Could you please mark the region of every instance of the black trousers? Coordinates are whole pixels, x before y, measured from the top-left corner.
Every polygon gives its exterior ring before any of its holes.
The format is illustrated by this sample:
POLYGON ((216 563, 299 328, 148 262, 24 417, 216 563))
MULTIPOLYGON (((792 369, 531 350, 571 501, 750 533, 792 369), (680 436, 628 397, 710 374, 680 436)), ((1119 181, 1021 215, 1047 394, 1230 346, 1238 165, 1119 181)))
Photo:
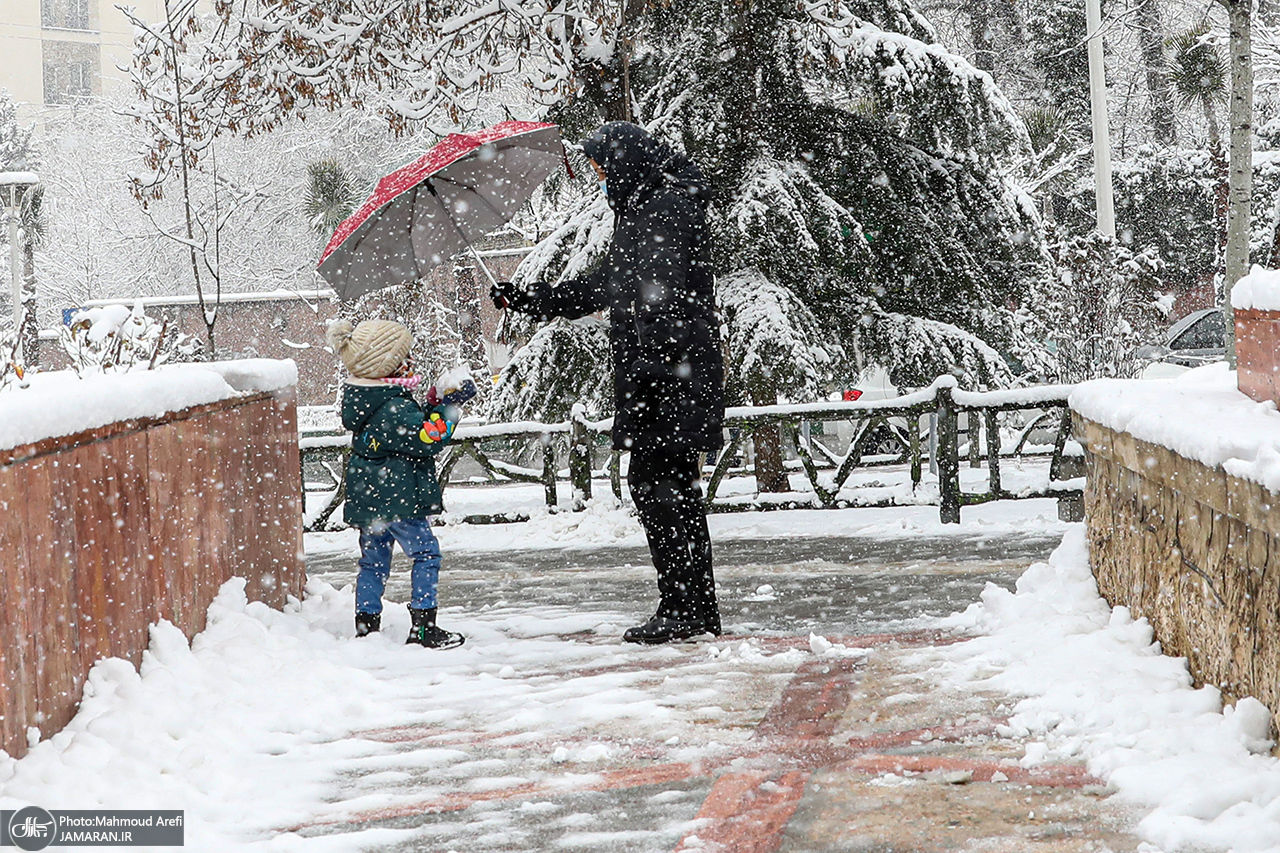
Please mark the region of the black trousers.
POLYGON ((656 569, 660 601, 657 615, 684 620, 705 620, 719 615, 712 566, 712 550, 700 487, 700 474, 697 452, 656 448, 632 451, 628 476, 629 488, 647 537, 652 559, 656 569))

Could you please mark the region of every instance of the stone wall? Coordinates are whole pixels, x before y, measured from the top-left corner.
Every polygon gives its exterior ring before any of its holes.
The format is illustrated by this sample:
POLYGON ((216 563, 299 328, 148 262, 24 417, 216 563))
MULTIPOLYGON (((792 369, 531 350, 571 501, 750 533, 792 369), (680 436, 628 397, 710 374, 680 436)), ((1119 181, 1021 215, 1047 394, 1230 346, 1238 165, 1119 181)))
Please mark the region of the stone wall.
POLYGON ((1088 470, 1085 496, 1090 562, 1101 594, 1112 606, 1123 605, 1150 622, 1165 654, 1186 657, 1196 682, 1218 686, 1228 701, 1248 694, 1265 703, 1276 716, 1280 709, 1280 497, 1263 488, 1124 433, 1111 430, 1076 414, 1076 434, 1085 448, 1088 470))

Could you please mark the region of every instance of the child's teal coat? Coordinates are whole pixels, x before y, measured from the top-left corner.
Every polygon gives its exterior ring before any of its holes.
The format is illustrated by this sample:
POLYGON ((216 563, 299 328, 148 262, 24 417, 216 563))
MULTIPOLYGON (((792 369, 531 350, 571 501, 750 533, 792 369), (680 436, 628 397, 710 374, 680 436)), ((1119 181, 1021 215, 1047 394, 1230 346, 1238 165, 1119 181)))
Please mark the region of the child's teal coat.
POLYGON ((345 521, 352 526, 363 528, 382 523, 426 518, 442 511, 442 491, 437 477, 434 456, 448 443, 448 439, 427 443, 420 436, 424 421, 431 412, 438 412, 445 418, 445 405, 424 411, 405 388, 393 385, 368 386, 348 384, 343 388, 342 421, 344 428, 353 431, 352 450, 346 473, 345 521))

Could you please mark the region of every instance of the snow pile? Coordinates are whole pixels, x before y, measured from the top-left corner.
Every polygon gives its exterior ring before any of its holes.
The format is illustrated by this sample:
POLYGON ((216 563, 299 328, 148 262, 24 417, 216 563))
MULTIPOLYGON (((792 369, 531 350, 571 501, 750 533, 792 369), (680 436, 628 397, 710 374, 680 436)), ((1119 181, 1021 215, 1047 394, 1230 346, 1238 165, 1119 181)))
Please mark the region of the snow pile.
POLYGON ((0 393, 0 449, 8 449, 56 436, 68 435, 133 418, 152 417, 194 406, 231 398, 243 393, 280 390, 297 383, 297 370, 294 362, 259 359, 216 363, 182 364, 118 374, 98 375, 83 379, 68 371, 30 375, 30 388, 0 393))
MULTIPOLYGON (((258 816, 248 803, 271 802, 288 810, 304 810, 322 790, 315 775, 301 772, 307 766, 289 755, 315 749, 344 719, 383 719, 370 678, 318 653, 325 647, 296 618, 245 600, 243 579, 226 583, 210 608, 208 628, 189 646, 184 635, 169 622, 153 625, 140 670, 118 657, 99 661, 90 672, 78 714, 64 730, 38 745, 19 763, 0 752, 0 804, 13 809, 21 802, 46 803, 58 808, 186 808, 188 843, 197 849, 236 848, 240 838, 214 826, 236 827, 244 818, 251 827, 258 816), (305 702, 283 701, 301 694, 308 696, 305 702), (296 666, 304 654, 306 666, 296 666)), ((335 648, 340 641, 332 635, 328 644, 335 648)), ((322 606, 323 593, 312 606, 322 606)))
POLYGON ((1137 829, 1142 837, 1165 851, 1212 849, 1271 852, 1280 849, 1280 761, 1267 754, 1269 713, 1257 700, 1244 698, 1233 708, 1223 708, 1216 687, 1194 688, 1184 660, 1162 655, 1146 620, 1135 621, 1126 607, 1110 608, 1098 595, 1088 562, 1083 528, 1071 531, 1049 561, 1027 569, 1013 593, 989 584, 977 604, 947 620, 950 627, 981 631, 985 636, 921 653, 923 660, 940 661, 934 674, 959 691, 995 690, 1020 697, 1002 734, 1033 739, 1026 747, 1023 766, 1084 758, 1089 772, 1115 787, 1118 799, 1150 810, 1137 829))
POLYGON ((296 385, 298 380, 297 364, 292 360, 256 359, 236 360, 188 365, 182 365, 183 369, 194 368, 212 371, 221 376, 234 391, 242 393, 256 393, 281 391, 296 385))
MULTIPOLYGON (((808 655, 799 649, 774 653, 753 641, 650 649, 624 645, 616 637, 630 617, 613 611, 541 605, 534 610, 499 604, 471 614, 442 610, 442 622, 467 634, 466 646, 438 654, 402 643, 410 622, 405 604, 386 603, 382 633, 353 641, 353 591, 311 580, 304 602, 292 601, 283 613, 246 600, 242 579, 226 583, 210 609, 208 627, 190 643, 170 624, 155 625, 139 671, 121 659, 102 660, 92 669, 80 711, 67 727, 16 761, 0 751, 0 808, 185 808, 189 850, 388 849, 401 843, 416 849, 477 849, 472 844, 443 842, 440 827, 347 829, 337 837, 308 841, 288 829, 313 822, 340 822, 356 813, 523 785, 570 788, 632 741, 668 744, 667 761, 697 761, 750 736, 731 716, 707 743, 705 716, 736 686, 743 690, 775 689, 808 655), (475 744, 501 735, 526 746, 505 760, 475 744), (664 661, 663 678, 655 685, 652 661, 664 661)), ((653 826, 662 839, 645 849, 671 849, 687 827, 653 826)), ((590 849, 615 849, 605 842, 590 849)))
POLYGON ((809 636, 809 646, 812 653, 816 656, 822 658, 866 658, 870 653, 868 649, 857 647, 851 647, 840 644, 833 643, 825 637, 811 632, 809 636))
POLYGON ((1244 310, 1248 309, 1261 310, 1280 310, 1280 271, 1270 270, 1254 265, 1250 273, 1239 280, 1231 289, 1231 302, 1234 309, 1244 310))
POLYGON ((1171 380, 1126 380, 1104 379, 1081 384, 1070 396, 1070 406, 1079 414, 1106 427, 1167 448, 1187 458, 1224 470, 1229 474, 1258 484, 1272 491, 1280 491, 1280 416, 1273 402, 1257 403, 1238 390, 1235 375, 1223 362, 1198 368, 1171 380))

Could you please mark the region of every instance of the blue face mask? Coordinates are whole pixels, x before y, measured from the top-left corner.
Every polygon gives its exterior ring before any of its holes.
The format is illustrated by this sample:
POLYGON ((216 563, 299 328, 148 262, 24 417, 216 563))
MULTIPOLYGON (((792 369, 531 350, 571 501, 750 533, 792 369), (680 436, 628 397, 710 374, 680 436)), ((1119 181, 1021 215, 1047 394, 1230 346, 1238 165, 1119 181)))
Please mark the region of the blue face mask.
POLYGON ((607 180, 600 180, 599 185, 601 192, 607 196, 608 195, 607 188, 607 180))

